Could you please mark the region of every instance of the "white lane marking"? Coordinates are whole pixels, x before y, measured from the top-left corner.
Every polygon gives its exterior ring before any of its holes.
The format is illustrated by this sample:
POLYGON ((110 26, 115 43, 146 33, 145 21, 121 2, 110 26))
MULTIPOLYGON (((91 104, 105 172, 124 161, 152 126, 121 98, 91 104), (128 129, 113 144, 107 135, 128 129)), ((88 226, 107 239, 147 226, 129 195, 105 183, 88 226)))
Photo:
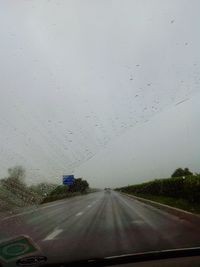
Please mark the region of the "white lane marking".
POLYGON ((91 208, 92 206, 93 205, 88 205, 87 208, 91 208))
POLYGON ((76 214, 76 216, 80 216, 84 213, 82 212, 80 212, 76 214))
POLYGON ((134 220, 130 223, 138 225, 139 224, 140 225, 141 224, 145 224, 145 221, 141 220, 134 220))
MULTIPOLYGON (((0 221, 8 220, 9 219, 24 215, 32 213, 36 211, 39 211, 43 209, 49 208, 60 205, 66 202, 66 200, 64 200, 61 202, 52 204, 48 204, 44 206, 40 207, 37 207, 29 211, 23 212, 16 214, 6 217, 5 217, 1 219, 0 217, 0 221)), ((95 201, 90 204, 93 205, 98 201, 95 201)), ((79 214, 78 216, 80 216, 79 214)))
POLYGON ((66 200, 58 203, 50 204, 43 206, 42 206, 37 209, 43 209, 56 206, 63 204, 67 201, 66 200))
POLYGON ((62 202, 51 204, 47 206, 39 207, 34 208, 28 211, 19 213, 17 214, 6 217, 5 216, 2 220, 1 218, 0 221, 2 221, 13 218, 24 215, 32 213, 36 211, 39 211, 43 209, 49 208, 63 204, 65 201, 62 201, 62 202))
POLYGON ((54 238, 62 232, 63 232, 63 229, 56 229, 44 239, 43 240, 45 241, 54 239, 54 238))

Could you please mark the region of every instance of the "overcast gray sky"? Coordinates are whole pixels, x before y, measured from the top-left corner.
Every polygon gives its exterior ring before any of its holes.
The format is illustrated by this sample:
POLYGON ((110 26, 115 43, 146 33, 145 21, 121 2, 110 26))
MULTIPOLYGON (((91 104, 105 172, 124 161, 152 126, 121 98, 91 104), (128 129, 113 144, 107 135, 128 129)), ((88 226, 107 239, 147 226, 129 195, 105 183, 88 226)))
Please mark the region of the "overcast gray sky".
POLYGON ((62 174, 73 174, 87 178, 91 185, 99 187, 124 185, 161 177, 168 177, 176 167, 190 167, 193 171, 200 172, 200 125, 199 121, 200 115, 200 36, 199 28, 200 20, 200 1, 196 0, 72 0, 17 0, 0 0, 0 31, 1 35, 0 52, 0 177, 4 177, 11 166, 22 165, 27 169, 27 182, 32 183, 43 181, 60 182, 62 174))

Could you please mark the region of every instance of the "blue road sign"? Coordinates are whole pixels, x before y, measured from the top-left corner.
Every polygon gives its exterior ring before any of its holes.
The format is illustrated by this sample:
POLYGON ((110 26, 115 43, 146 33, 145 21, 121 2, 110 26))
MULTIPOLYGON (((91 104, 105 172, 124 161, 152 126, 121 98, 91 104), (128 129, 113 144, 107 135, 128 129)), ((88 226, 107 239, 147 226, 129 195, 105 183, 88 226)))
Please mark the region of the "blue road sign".
POLYGON ((63 175, 63 183, 64 185, 68 185, 69 186, 74 184, 75 180, 74 175, 63 175))

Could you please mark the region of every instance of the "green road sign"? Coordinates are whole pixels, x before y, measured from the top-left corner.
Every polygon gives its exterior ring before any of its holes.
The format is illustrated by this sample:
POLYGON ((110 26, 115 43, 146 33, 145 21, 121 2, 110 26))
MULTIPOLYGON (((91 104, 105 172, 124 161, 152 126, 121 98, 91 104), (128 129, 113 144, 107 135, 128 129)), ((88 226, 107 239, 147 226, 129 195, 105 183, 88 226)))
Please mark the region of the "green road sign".
POLYGON ((33 242, 30 238, 24 236, 20 236, 20 237, 7 241, 0 243, 0 260, 6 261, 6 262, 14 260, 20 257, 29 255, 33 254, 39 250, 39 249, 33 242))

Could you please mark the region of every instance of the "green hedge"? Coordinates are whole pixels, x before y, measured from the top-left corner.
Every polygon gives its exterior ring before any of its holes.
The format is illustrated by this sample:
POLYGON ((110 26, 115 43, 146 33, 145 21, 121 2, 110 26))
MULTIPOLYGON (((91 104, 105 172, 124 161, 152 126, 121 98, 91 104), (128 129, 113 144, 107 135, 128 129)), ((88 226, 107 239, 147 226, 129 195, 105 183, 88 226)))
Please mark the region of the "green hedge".
POLYGON ((119 190, 126 193, 139 194, 145 194, 159 196, 163 196, 177 198, 185 199, 190 202, 193 203, 200 203, 200 175, 196 175, 194 176, 186 176, 185 178, 181 177, 162 179, 157 179, 153 181, 148 182, 136 185, 127 186, 127 187, 118 188, 118 191, 119 190))
POLYGON ((43 199, 42 203, 45 203, 57 200, 71 197, 76 196, 83 194, 86 194, 87 192, 87 190, 83 191, 85 192, 77 191, 73 192, 69 191, 69 190, 68 186, 64 185, 60 185, 58 186, 43 199))
POLYGON ((75 196, 81 195, 81 193, 79 192, 72 192, 74 193, 68 192, 70 193, 66 193, 55 195, 50 195, 43 199, 42 203, 41 204, 50 202, 63 199, 68 198, 75 196))

